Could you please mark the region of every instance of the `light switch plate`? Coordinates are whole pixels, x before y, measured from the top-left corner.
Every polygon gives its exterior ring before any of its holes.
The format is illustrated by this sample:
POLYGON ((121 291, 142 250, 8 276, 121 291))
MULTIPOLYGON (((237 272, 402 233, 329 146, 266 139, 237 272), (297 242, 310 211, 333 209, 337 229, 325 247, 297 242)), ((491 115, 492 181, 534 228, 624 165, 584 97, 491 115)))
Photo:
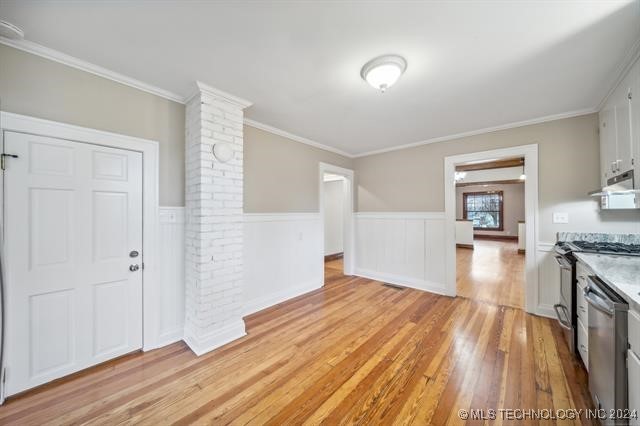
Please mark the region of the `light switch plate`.
POLYGON ((553 215, 553 223, 556 224, 565 224, 569 223, 569 217, 568 213, 564 212, 554 212, 553 215))

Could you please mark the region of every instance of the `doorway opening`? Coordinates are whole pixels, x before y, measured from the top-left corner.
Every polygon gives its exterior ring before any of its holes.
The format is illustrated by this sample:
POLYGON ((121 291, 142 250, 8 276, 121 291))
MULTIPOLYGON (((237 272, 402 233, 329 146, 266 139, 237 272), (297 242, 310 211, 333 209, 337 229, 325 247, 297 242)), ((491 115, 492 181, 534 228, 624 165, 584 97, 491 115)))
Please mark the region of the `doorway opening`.
POLYGON ((538 161, 537 144, 445 157, 445 164, 446 270, 446 281, 448 294, 462 296, 495 304, 520 308, 536 314, 537 300, 538 274, 536 264, 536 234, 538 219, 538 161))
POLYGON ((320 257, 322 265, 323 280, 324 284, 346 275, 352 275, 353 269, 353 171, 324 163, 320 163, 319 184, 321 233, 322 249, 320 257))
POLYGON ((525 188, 524 157, 515 157, 476 161, 459 164, 455 166, 456 196, 456 256, 457 294, 467 298, 500 305, 524 309, 525 219, 525 188))
POLYGON ((325 173, 323 177, 324 205, 324 246, 325 280, 330 279, 336 276, 344 275, 344 237, 343 233, 344 225, 344 184, 345 179, 343 176, 331 173, 325 173))

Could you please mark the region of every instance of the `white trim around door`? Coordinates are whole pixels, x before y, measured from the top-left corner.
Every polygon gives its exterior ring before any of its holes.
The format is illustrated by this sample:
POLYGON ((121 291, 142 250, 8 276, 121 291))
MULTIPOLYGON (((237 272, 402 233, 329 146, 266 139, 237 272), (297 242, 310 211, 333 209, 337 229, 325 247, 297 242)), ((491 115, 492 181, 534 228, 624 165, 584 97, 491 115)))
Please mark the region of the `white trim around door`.
POLYGON ((324 188, 324 173, 336 174, 344 177, 344 189, 343 194, 344 198, 343 235, 343 249, 344 275, 353 275, 355 259, 354 242, 354 171, 327 163, 319 162, 319 206, 321 239, 320 252, 318 256, 322 273, 322 283, 324 283, 324 188))
POLYGON ((445 275, 447 294, 456 296, 456 246, 455 239, 456 189, 454 176, 456 165, 467 162, 489 160, 497 158, 520 157, 525 157, 525 213, 526 255, 525 268, 526 272, 525 305, 525 310, 530 313, 538 313, 538 295, 539 291, 538 278, 538 266, 536 257, 539 228, 538 187, 538 144, 531 144, 521 146, 450 156, 444 158, 445 211, 446 271, 445 275))
MULTIPOLYGON (((159 274, 159 253, 158 249, 159 237, 159 151, 158 142, 150 140, 56 122, 8 112, 0 111, 0 132, 2 136, 2 146, 4 150, 4 132, 13 132, 52 137, 77 142, 98 145, 135 151, 142 153, 143 161, 143 246, 142 251, 143 273, 143 350, 149 350, 162 346, 160 324, 160 295, 158 290, 159 274)), ((1 187, 4 187, 3 177, 0 177, 1 187)), ((4 224, 4 216, 0 222, 4 224)), ((2 244, 4 250, 4 237, 2 244)), ((2 197, 4 206, 4 195, 2 197)))

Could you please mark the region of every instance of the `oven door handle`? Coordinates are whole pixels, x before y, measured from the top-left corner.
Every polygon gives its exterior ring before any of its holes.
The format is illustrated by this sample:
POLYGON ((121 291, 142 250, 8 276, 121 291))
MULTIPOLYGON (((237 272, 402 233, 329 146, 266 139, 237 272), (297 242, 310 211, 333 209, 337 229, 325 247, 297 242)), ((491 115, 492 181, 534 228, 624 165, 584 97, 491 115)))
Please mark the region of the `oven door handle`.
POLYGON ((554 256, 557 262, 561 269, 570 270, 572 269, 570 264, 564 259, 564 257, 557 255, 559 256, 554 256))
POLYGON ((561 326, 562 327, 568 330, 572 330, 572 326, 570 322, 563 320, 562 316, 560 313, 560 308, 564 309, 565 311, 567 310, 565 306, 561 304, 555 304, 554 306, 554 310, 555 310, 558 322, 561 326))
POLYGON ((597 290, 593 289, 592 284, 588 284, 583 290, 583 294, 587 303, 597 310, 611 317, 614 315, 615 311, 608 306, 604 300, 598 294, 597 290))

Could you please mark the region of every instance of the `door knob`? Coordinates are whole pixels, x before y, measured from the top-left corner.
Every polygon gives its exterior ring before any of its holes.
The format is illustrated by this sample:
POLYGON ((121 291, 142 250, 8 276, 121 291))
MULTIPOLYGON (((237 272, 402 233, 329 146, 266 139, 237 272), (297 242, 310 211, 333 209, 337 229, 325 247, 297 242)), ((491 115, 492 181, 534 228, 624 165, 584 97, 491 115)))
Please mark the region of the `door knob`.
POLYGON ((129 270, 132 272, 138 271, 139 269, 139 265, 137 264, 133 264, 129 266, 129 270))

